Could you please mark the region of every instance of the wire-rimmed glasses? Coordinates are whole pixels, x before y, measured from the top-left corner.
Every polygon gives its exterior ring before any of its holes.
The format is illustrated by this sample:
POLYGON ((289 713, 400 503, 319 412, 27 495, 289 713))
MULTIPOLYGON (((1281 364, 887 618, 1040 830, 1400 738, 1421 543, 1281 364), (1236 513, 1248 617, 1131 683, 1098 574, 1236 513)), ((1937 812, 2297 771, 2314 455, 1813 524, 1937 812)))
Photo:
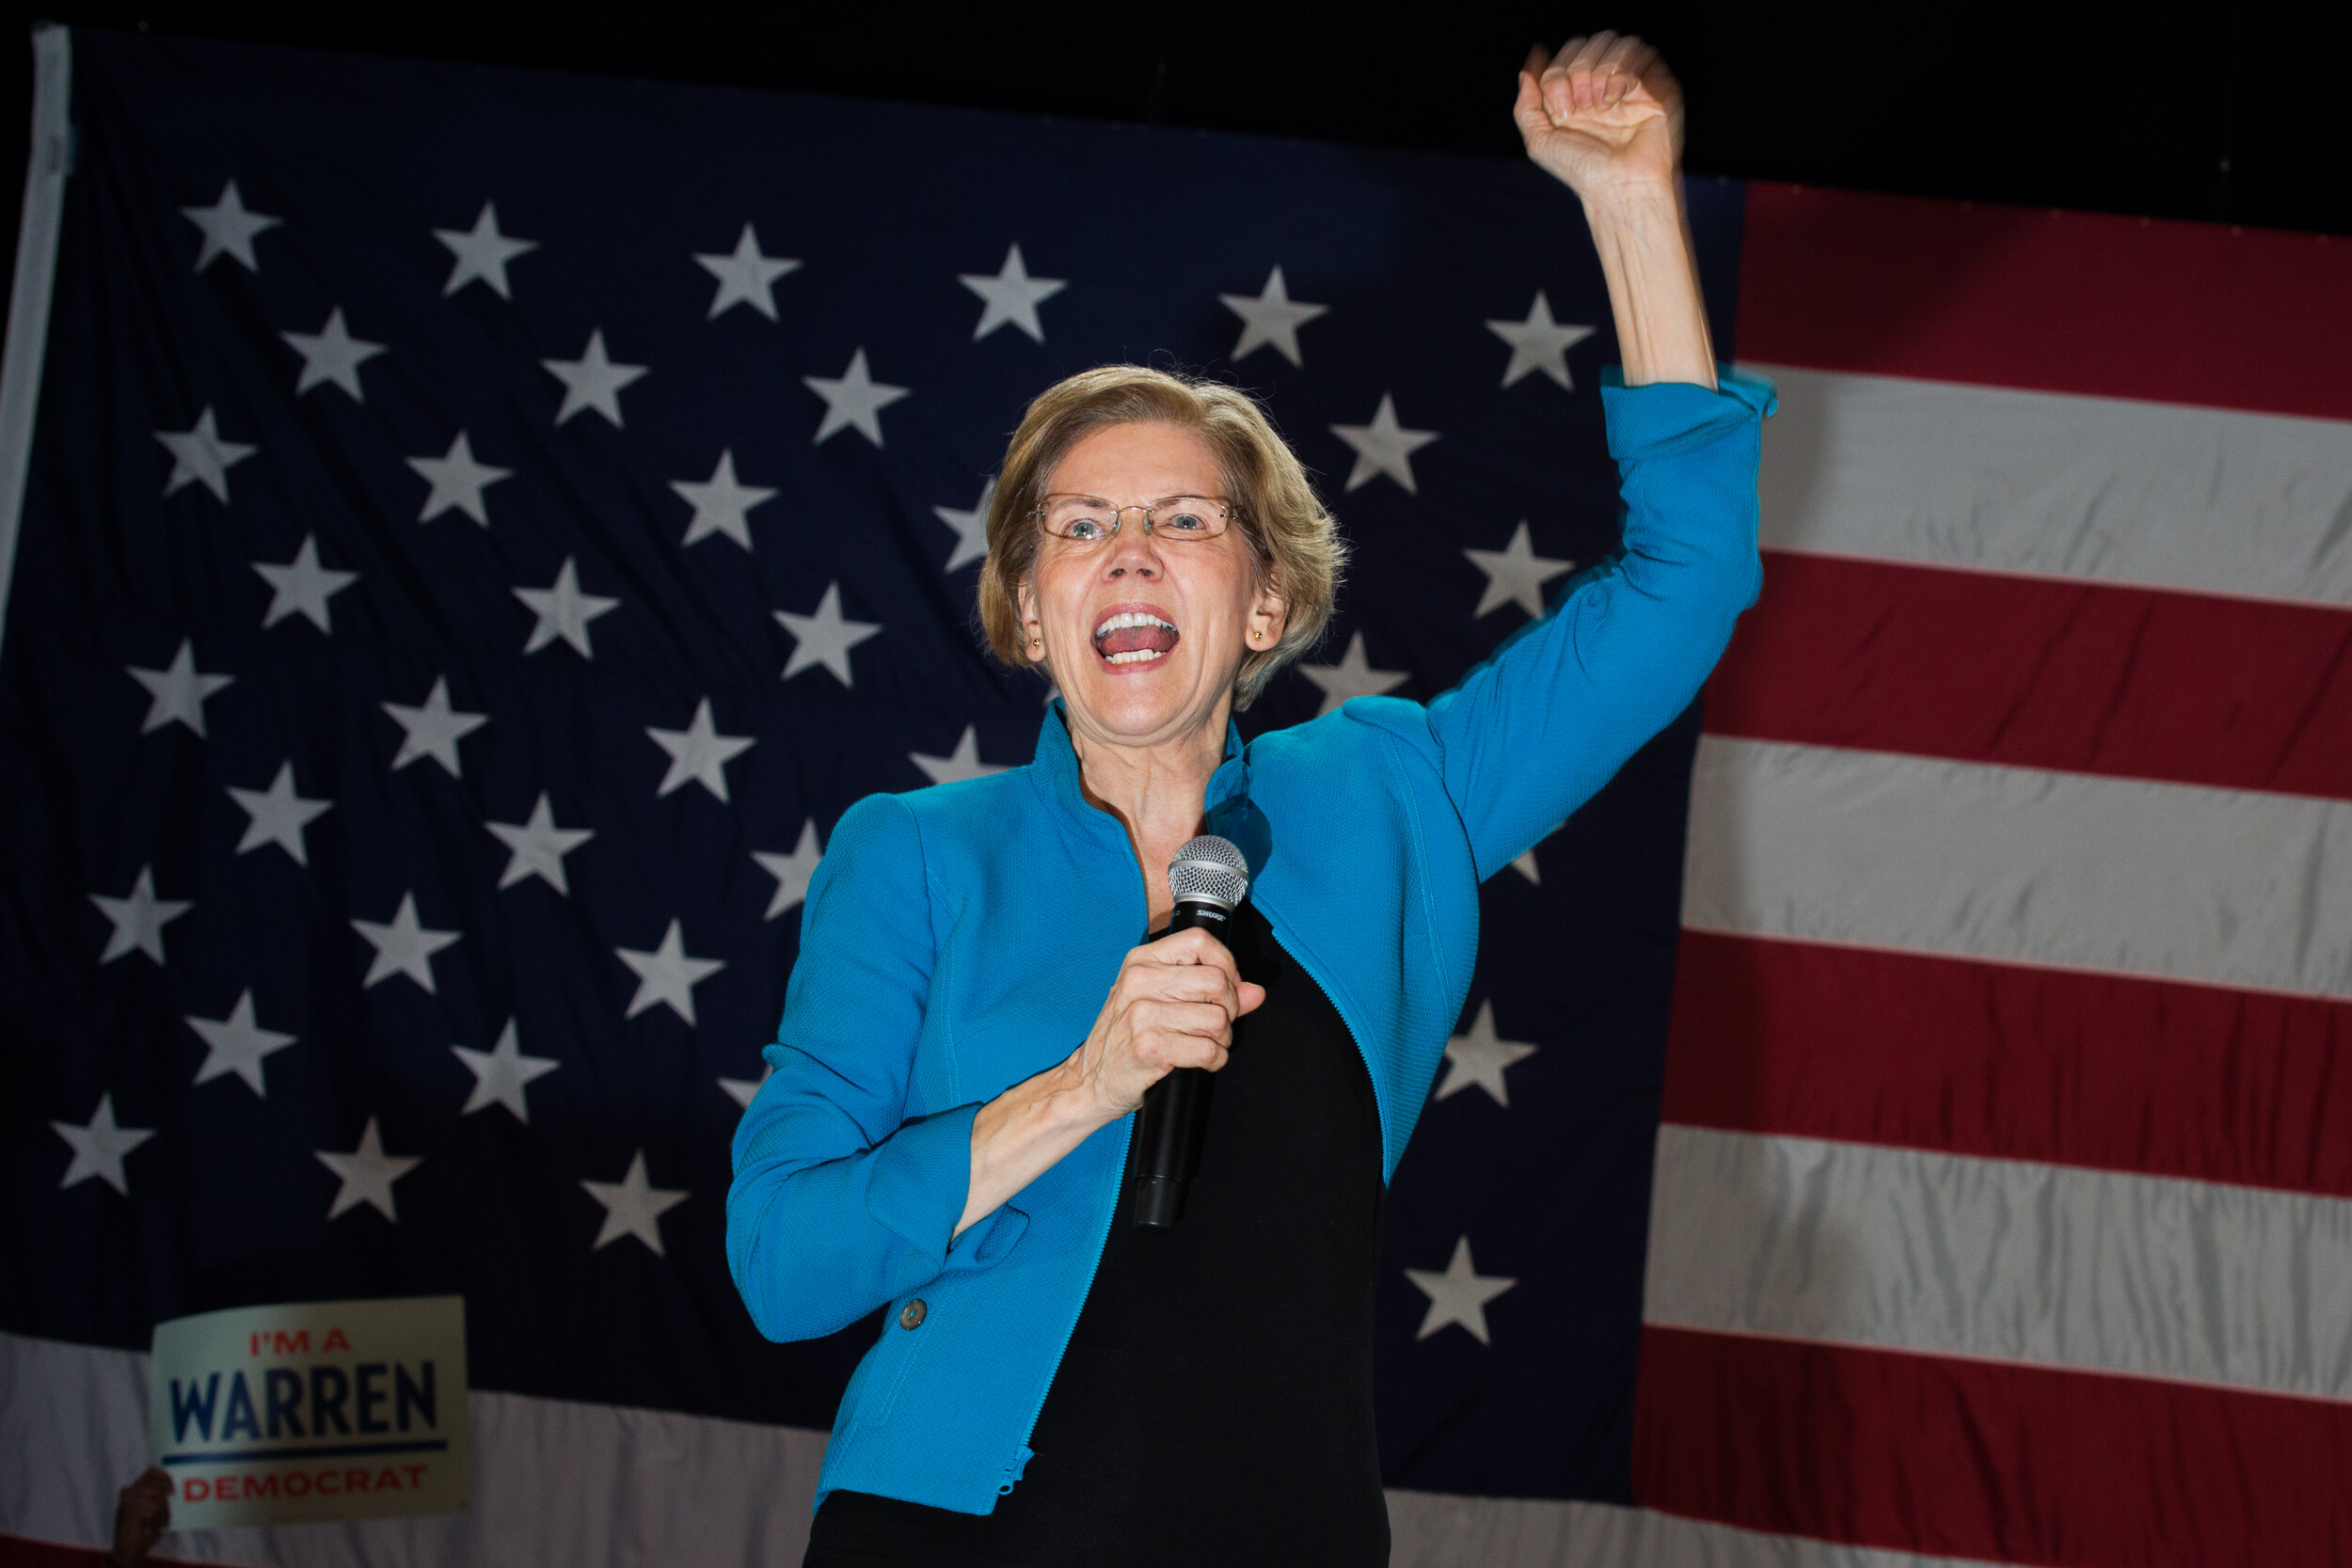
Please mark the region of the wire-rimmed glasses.
POLYGON ((1146 536, 1160 541, 1200 542, 1222 536, 1233 519, 1233 507, 1224 497, 1170 496, 1150 502, 1118 506, 1100 497, 1057 493, 1047 495, 1032 514, 1047 536, 1073 546, 1094 546, 1108 541, 1120 531, 1125 512, 1142 512, 1146 536))

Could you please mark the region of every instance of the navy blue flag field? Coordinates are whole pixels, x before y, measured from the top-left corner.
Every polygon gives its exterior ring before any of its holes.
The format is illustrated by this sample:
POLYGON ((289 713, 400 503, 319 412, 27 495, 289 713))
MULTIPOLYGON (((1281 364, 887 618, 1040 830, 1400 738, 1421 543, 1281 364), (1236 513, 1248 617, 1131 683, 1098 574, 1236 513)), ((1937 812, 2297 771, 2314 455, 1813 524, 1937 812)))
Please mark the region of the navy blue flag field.
MULTIPOLYGON (((1197 134, 95 35, 73 37, 74 149, 0 676, 0 1015, 7 1146, 0 1223, 0 1331, 139 1350, 159 1319, 248 1302, 462 1292, 477 1388, 821 1429, 873 1324, 809 1344, 764 1342, 738 1302, 721 1251, 729 1137, 780 1014, 808 874, 852 800, 1027 761, 1045 689, 986 657, 972 614, 990 476, 1028 397, 1069 372, 1117 359, 1199 370, 1260 392, 1332 502, 1358 554, 1330 639, 1243 717, 1245 734, 1299 721, 1359 692, 1434 697, 1613 549, 1618 508, 1596 387, 1615 351, 1599 272, 1573 197, 1530 166, 1197 134)), ((1564 830, 1486 887, 1477 984, 1387 1212, 1377 1392, 1389 1481, 1432 1491, 1625 1500, 1645 1228, 1694 723, 1658 740, 1564 830)), ((1691 212, 1727 358, 1740 190, 1698 182, 1691 212)))

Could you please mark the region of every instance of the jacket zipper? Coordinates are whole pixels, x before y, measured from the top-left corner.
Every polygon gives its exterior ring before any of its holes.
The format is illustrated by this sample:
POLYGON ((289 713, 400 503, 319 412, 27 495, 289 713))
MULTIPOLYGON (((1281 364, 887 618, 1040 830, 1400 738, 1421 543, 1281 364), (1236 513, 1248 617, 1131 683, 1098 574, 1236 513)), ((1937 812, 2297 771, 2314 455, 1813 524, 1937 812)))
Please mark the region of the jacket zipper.
POLYGON ((1124 1174, 1134 1135, 1135 1113, 1129 1113, 1114 1172, 1114 1198, 1109 1222, 1100 1233, 1087 1275, 1086 1286, 1077 1298, 1077 1305, 1068 1318, 1057 1347, 1053 1369, 1025 1422, 1019 1445, 1022 1457, 1004 1467, 1008 1479, 998 1488, 998 1496, 1009 1495, 1028 1459, 1035 1428, 1084 1308, 1106 1245, 1111 1227, 1117 1224, 1124 1195, 1124 1174))

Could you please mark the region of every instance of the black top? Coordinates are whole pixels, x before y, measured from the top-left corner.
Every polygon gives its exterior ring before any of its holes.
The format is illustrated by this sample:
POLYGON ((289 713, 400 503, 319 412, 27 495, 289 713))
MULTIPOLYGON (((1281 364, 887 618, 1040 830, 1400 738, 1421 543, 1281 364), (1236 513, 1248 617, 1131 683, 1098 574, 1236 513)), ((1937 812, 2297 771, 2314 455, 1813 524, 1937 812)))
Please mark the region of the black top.
POLYGON ((1216 1079, 1202 1159, 1179 1226, 1164 1233, 1135 1228, 1122 1200, 1075 1330, 1037 1423, 1024 1477, 990 1515, 972 1515, 848 1490, 830 1494, 816 1516, 804 1568, 1001 1568, 1156 1564, 1358 1568, 1388 1562, 1389 1532, 1373 1421, 1372 1325, 1381 1199, 1381 1127, 1372 1082, 1354 1041, 1330 1001, 1275 939, 1263 917, 1245 904, 1232 938, 1240 974, 1268 990, 1265 1004, 1236 1024, 1234 1049, 1216 1079))

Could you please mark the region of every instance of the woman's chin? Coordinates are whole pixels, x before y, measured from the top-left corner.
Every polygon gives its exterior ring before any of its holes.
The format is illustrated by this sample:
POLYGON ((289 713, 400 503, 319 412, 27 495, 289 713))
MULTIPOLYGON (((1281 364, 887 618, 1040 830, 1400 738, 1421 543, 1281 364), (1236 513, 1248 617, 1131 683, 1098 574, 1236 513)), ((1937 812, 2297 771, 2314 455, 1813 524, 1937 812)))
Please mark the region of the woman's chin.
POLYGON ((1172 654, 1150 662, 1112 665, 1098 656, 1077 680, 1061 682, 1063 695, 1092 726, 1112 736, 1140 739, 1164 736, 1170 728, 1185 720, 1196 704, 1193 683, 1185 679, 1172 654))

